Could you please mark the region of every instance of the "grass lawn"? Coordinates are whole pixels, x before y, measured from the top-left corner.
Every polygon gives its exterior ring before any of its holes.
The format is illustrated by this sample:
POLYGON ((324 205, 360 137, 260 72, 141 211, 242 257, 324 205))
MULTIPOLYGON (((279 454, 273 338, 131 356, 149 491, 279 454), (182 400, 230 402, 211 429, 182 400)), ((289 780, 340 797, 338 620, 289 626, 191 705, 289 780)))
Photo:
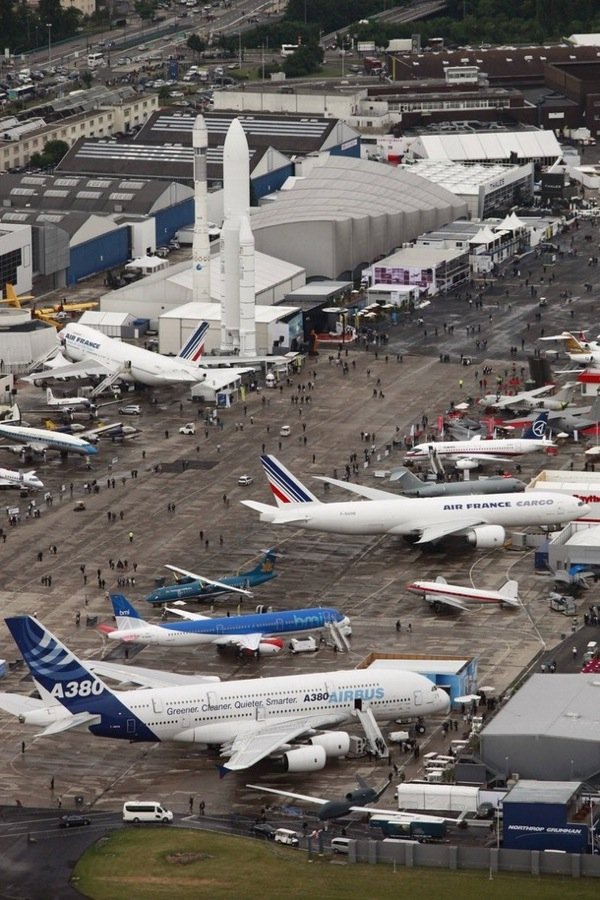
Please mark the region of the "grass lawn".
POLYGON ((168 828, 139 827, 116 832, 93 847, 80 859, 74 871, 73 884, 84 896, 98 900, 151 900, 168 897, 172 900, 190 900, 205 896, 215 900, 259 900, 303 900, 310 897, 319 900, 347 900, 353 898, 384 900, 405 896, 413 900, 482 900, 582 900, 597 900, 600 888, 596 880, 572 880, 563 878, 499 875, 490 880, 488 873, 450 872, 428 869, 394 869, 390 866, 349 865, 342 859, 315 859, 310 863, 305 852, 248 838, 231 837, 207 832, 168 828))

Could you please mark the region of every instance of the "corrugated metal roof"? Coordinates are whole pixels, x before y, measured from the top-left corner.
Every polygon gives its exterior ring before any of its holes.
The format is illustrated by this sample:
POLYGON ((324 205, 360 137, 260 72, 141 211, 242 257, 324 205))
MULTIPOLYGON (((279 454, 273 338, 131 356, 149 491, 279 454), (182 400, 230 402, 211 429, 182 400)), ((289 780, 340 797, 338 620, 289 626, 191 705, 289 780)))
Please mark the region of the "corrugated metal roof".
POLYGON ((580 782, 546 781, 540 781, 523 779, 518 781, 506 794, 503 799, 503 805, 511 803, 519 803, 568 804, 573 796, 580 788, 580 782))

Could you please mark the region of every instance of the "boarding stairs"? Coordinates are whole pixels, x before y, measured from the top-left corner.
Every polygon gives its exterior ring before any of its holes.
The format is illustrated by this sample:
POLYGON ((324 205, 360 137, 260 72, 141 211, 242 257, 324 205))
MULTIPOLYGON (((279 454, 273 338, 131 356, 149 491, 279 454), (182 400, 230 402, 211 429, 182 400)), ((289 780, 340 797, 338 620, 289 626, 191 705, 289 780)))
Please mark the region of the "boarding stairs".
POLYGON ((389 758, 389 750, 384 739, 381 731, 372 711, 369 707, 361 708, 357 708, 355 711, 364 731, 368 748, 377 758, 389 758))
POLYGON ((117 369, 117 371, 112 373, 107 376, 90 392, 89 397, 94 398, 98 396, 122 377, 125 373, 129 371, 131 367, 131 363, 126 363, 117 369))
POLYGON ((433 445, 429 445, 429 462, 432 472, 437 476, 445 477, 445 470, 442 461, 433 445))
POLYGON ((339 652, 350 652, 350 645, 346 635, 341 630, 337 622, 330 622, 327 626, 327 631, 333 645, 339 652))

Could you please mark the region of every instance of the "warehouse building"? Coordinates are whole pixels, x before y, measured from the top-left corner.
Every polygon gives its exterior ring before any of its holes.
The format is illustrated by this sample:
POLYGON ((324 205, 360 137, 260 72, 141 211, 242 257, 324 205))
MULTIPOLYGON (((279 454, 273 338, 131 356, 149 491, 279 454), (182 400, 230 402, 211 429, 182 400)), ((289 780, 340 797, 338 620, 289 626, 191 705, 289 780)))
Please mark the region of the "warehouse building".
POLYGON ((599 708, 600 684, 594 674, 534 674, 499 711, 480 733, 480 756, 488 767, 509 777, 517 772, 519 777, 544 781, 586 781, 600 784, 600 725, 599 708))
POLYGON ((502 829, 504 849, 554 851, 574 853, 588 853, 596 844, 594 839, 600 808, 591 798, 590 790, 581 783, 570 781, 542 781, 523 779, 516 782, 508 791, 502 801, 503 824, 502 829))
POLYGON ((367 273, 372 284, 385 285, 413 286, 419 289, 420 294, 432 296, 446 292, 466 281, 470 277, 469 258, 470 250, 468 242, 464 248, 440 247, 425 245, 409 246, 375 263, 367 273))
POLYGON ((529 163, 536 163, 543 166, 551 166, 562 159, 562 151, 553 132, 534 129, 509 130, 495 129, 476 131, 466 126, 455 126, 452 133, 440 132, 434 127, 420 134, 410 143, 407 153, 407 159, 446 160, 471 164, 500 164, 513 163, 522 166, 529 163))
POLYGON ((7 223, 0 223, 0 297, 4 297, 6 284, 12 284, 18 294, 23 294, 31 291, 33 270, 32 257, 32 246, 31 227, 26 224, 7 223))
POLYGON ((425 230, 432 230, 467 213, 466 205, 447 190, 409 172, 363 160, 329 155, 309 160, 290 190, 282 190, 274 202, 260 208, 252 217, 252 227, 257 249, 302 267, 308 276, 354 281, 374 259, 388 254, 395 248, 414 239, 425 230))

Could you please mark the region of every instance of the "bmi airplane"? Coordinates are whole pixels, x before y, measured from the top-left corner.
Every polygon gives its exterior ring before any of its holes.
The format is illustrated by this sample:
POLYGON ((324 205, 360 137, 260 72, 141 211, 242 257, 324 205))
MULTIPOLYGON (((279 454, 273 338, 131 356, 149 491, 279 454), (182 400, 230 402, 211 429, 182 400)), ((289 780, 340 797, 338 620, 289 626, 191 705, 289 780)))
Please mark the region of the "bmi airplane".
POLYGON ((23 473, 16 470, 0 467, 0 486, 14 487, 39 490, 44 488, 43 482, 36 476, 34 471, 31 471, 23 473))
POLYGON ((162 604, 177 601, 211 601, 230 593, 243 593, 251 596, 251 589, 276 577, 278 573, 274 571, 276 552, 272 550, 268 550, 252 570, 235 575, 225 576, 216 581, 195 574, 174 566, 165 566, 175 572, 186 576, 176 583, 156 589, 145 598, 147 602, 154 604, 162 604))
MULTIPOLYGON (((238 680, 221 683, 190 683, 189 679, 164 687, 113 692, 98 675, 32 616, 9 617, 6 622, 43 698, 33 710, 30 697, 21 697, 24 722, 45 725, 44 733, 48 734, 85 726, 93 735, 147 742, 173 741, 221 746, 221 754, 229 758, 220 772, 243 770, 274 754, 283 758, 287 771, 314 771, 324 767, 328 757, 344 755, 350 742, 346 732, 325 730, 354 722, 361 711, 370 710, 375 718, 384 720, 448 714, 450 703, 449 695, 423 675, 399 669, 355 669, 238 680), (312 745, 290 749, 288 745, 304 735, 311 735, 312 745), (67 712, 61 716, 55 708, 59 702, 67 712)), ((18 715, 16 695, 1 695, 0 706, 18 715)))
POLYGON ((524 433, 522 438, 517 438, 482 440, 480 434, 467 441, 439 441, 423 443, 417 445, 405 453, 405 459, 411 462, 427 460, 433 455, 439 458, 449 458, 455 461, 457 466, 490 462, 503 462, 514 457, 555 447, 555 443, 543 436, 547 425, 548 413, 543 411, 524 433))
POLYGON ((451 535, 462 536, 471 544, 481 549, 490 549, 505 544, 505 527, 543 526, 558 525, 586 515, 590 508, 577 498, 556 492, 536 492, 532 494, 499 493, 495 495, 473 494, 460 499, 443 497, 412 499, 393 493, 322 476, 318 479, 364 497, 370 502, 344 502, 322 503, 273 456, 265 455, 260 459, 276 502, 276 507, 248 499, 240 502, 260 514, 260 521, 275 525, 286 525, 324 532, 343 534, 380 534, 405 536, 418 544, 438 541, 451 535))
POLYGON ((262 655, 279 653, 285 643, 274 636, 324 629, 332 624, 347 634, 351 633, 350 620, 334 608, 311 608, 236 616, 212 618, 176 609, 168 609, 173 613, 189 621, 156 625, 144 621, 123 595, 110 595, 117 626, 117 628, 100 626, 109 639, 124 642, 135 642, 168 646, 195 646, 205 644, 214 644, 218 647, 234 646, 241 650, 262 655))

